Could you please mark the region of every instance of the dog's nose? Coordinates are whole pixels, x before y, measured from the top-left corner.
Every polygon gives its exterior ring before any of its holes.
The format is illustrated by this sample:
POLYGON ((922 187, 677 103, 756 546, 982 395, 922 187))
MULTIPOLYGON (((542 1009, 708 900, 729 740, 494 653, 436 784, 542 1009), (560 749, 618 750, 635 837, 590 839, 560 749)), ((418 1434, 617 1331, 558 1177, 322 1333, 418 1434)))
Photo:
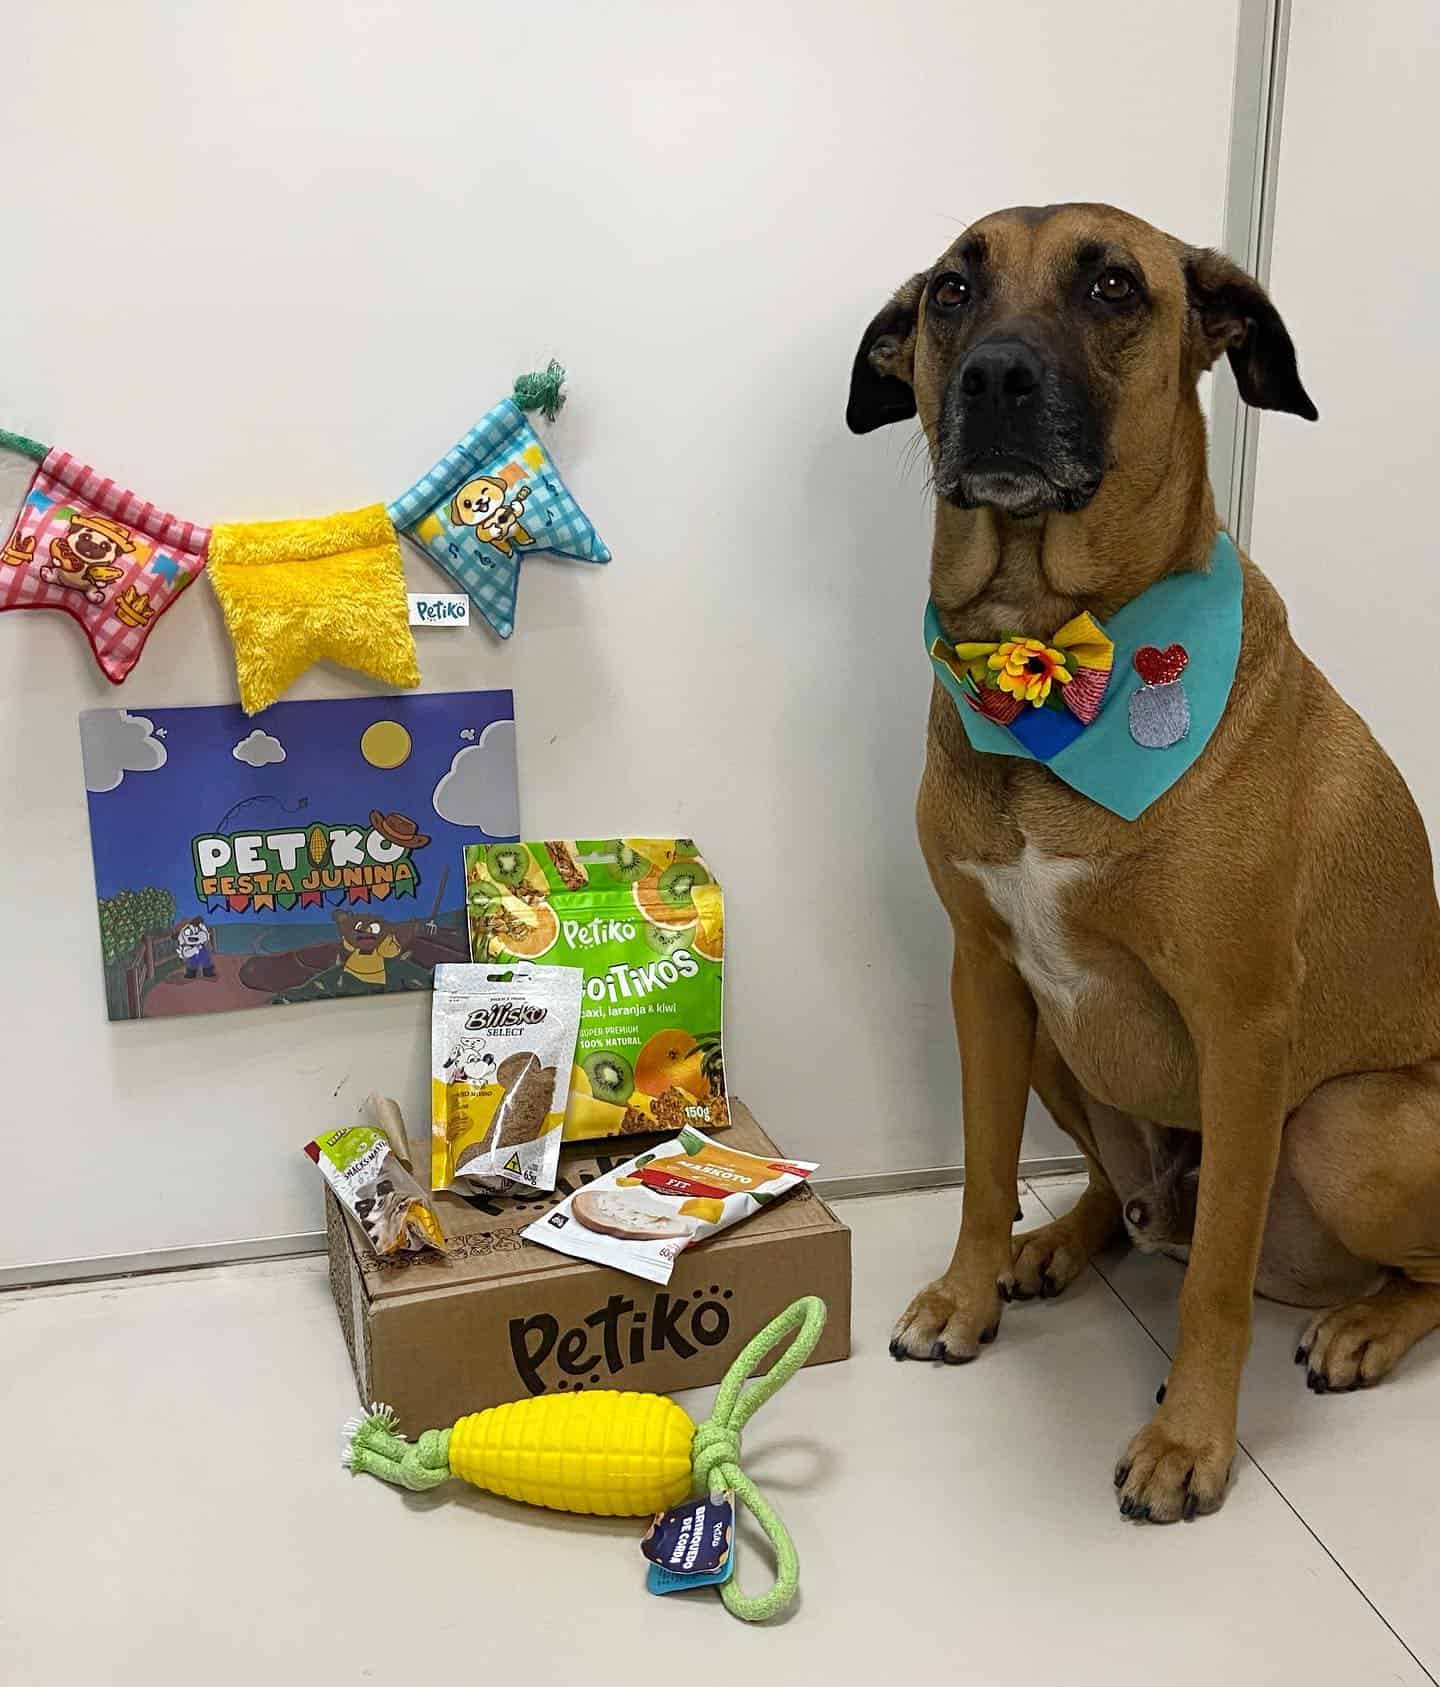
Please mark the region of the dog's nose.
POLYGON ((985 341, 974 347, 963 360, 960 371, 960 388, 966 399, 972 403, 1006 407, 1018 404, 1035 392, 1043 376, 1043 365, 1037 352, 1022 339, 1006 337, 985 341))

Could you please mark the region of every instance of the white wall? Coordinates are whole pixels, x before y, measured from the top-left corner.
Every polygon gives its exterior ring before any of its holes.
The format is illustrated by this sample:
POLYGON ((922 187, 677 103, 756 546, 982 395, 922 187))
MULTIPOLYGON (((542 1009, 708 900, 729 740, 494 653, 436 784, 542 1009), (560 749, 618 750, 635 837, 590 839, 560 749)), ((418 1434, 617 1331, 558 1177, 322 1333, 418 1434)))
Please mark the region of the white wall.
POLYGON ((1387 747, 1415 793, 1433 840, 1440 836, 1440 757, 1436 757, 1434 652, 1440 642, 1440 554, 1432 513, 1437 461, 1436 387, 1440 384, 1440 327, 1435 316, 1440 247, 1429 168, 1440 147, 1440 12, 1430 0, 1392 0, 1380 9, 1354 3, 1293 7, 1270 289, 1299 349, 1301 373, 1322 417, 1314 427, 1283 417, 1264 419, 1258 455, 1251 552, 1286 596, 1295 637, 1387 747))
MULTIPOLYGON (((1057 0, 990 8, 937 0, 882 4, 557 0, 527 9, 474 0, 192 6, 58 2, 7 13, 0 129, 8 190, 0 338, 4 424, 61 444, 154 500, 200 521, 317 514, 394 495, 532 364, 555 352, 572 367, 572 401, 554 437, 556 457, 616 554, 609 570, 526 563, 516 638, 503 648, 481 631, 421 635, 427 687, 514 686, 527 835, 693 832, 719 869, 729 895, 729 1066, 737 1086, 788 1145, 833 1174, 954 1163, 959 1155, 957 1073, 946 1003, 947 933, 920 866, 911 820, 930 680, 918 633, 928 551, 926 491, 903 432, 855 441, 842 428, 847 370, 862 327, 893 285, 935 256, 967 220, 1005 203, 1083 197, 1116 201, 1197 241, 1219 238, 1231 76, 1231 11, 1166 0, 1103 15, 1057 0)), ((11 967, 0 1026, 6 1080, 0 1265, 300 1231, 318 1222, 318 1188, 298 1145, 377 1085, 422 1114, 426 1001, 401 998, 109 1027, 104 1018, 75 712, 113 697, 68 621, 34 614, 0 617, 0 765, 12 827, 0 910, 11 967)), ((203 585, 162 623, 119 698, 129 708, 232 699, 234 673, 214 602, 203 585)), ((341 674, 311 672, 293 697, 349 693, 341 674)), ((414 559, 412 588, 443 583, 414 559)))

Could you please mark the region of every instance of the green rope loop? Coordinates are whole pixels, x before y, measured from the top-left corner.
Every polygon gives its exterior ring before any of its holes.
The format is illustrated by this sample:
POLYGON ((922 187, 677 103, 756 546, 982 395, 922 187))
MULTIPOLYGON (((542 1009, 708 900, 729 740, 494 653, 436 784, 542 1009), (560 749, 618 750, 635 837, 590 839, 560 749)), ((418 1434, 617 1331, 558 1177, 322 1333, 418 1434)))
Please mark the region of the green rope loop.
POLYGON ((753 1414, 807 1362, 823 1331, 828 1311, 823 1300, 811 1295, 795 1301, 748 1342, 722 1379, 711 1417, 697 1429, 692 1448, 692 1466, 696 1490, 706 1489, 713 1495, 728 1487, 738 1502, 748 1508, 771 1542, 777 1566, 771 1588, 757 1596, 744 1593, 733 1578, 719 1587, 720 1595, 729 1612, 747 1622, 761 1622, 781 1613, 790 1603, 798 1587, 799 1561, 793 1542, 778 1514, 740 1467, 740 1432, 753 1414), (786 1338, 793 1336, 789 1346, 763 1377, 752 1377, 757 1365, 786 1338))
POLYGON ((28 437, 0 428, 0 448, 14 451, 41 463, 49 453, 49 447, 28 437))
POLYGON ((557 360, 551 359, 545 369, 520 375, 516 378, 512 395, 513 401, 523 411, 539 411, 548 422, 553 422, 566 401, 562 388, 566 377, 566 370, 557 360))

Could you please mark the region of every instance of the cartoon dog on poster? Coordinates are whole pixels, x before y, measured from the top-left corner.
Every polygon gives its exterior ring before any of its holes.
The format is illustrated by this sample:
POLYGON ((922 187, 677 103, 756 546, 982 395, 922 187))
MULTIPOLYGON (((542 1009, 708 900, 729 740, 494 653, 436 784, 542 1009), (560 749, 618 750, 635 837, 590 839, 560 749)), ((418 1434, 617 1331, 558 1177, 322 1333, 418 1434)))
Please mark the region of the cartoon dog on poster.
POLYGON ((212 930, 199 914, 180 920, 173 929, 172 936, 177 956, 184 968, 184 979, 192 980, 199 976, 211 980, 216 979, 212 930))

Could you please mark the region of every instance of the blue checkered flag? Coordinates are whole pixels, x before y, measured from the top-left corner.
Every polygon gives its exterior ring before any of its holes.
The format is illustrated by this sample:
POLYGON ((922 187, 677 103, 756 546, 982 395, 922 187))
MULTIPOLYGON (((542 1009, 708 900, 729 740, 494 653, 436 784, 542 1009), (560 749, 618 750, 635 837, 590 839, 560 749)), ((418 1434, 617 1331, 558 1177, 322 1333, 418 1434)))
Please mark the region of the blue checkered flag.
POLYGON ((497 403, 433 468, 387 508, 392 523, 459 584, 500 637, 513 633, 520 558, 545 552, 587 562, 607 563, 611 554, 566 485, 527 418, 526 409, 539 409, 551 420, 563 403, 564 370, 553 361, 546 371, 517 379, 514 396, 497 403))

